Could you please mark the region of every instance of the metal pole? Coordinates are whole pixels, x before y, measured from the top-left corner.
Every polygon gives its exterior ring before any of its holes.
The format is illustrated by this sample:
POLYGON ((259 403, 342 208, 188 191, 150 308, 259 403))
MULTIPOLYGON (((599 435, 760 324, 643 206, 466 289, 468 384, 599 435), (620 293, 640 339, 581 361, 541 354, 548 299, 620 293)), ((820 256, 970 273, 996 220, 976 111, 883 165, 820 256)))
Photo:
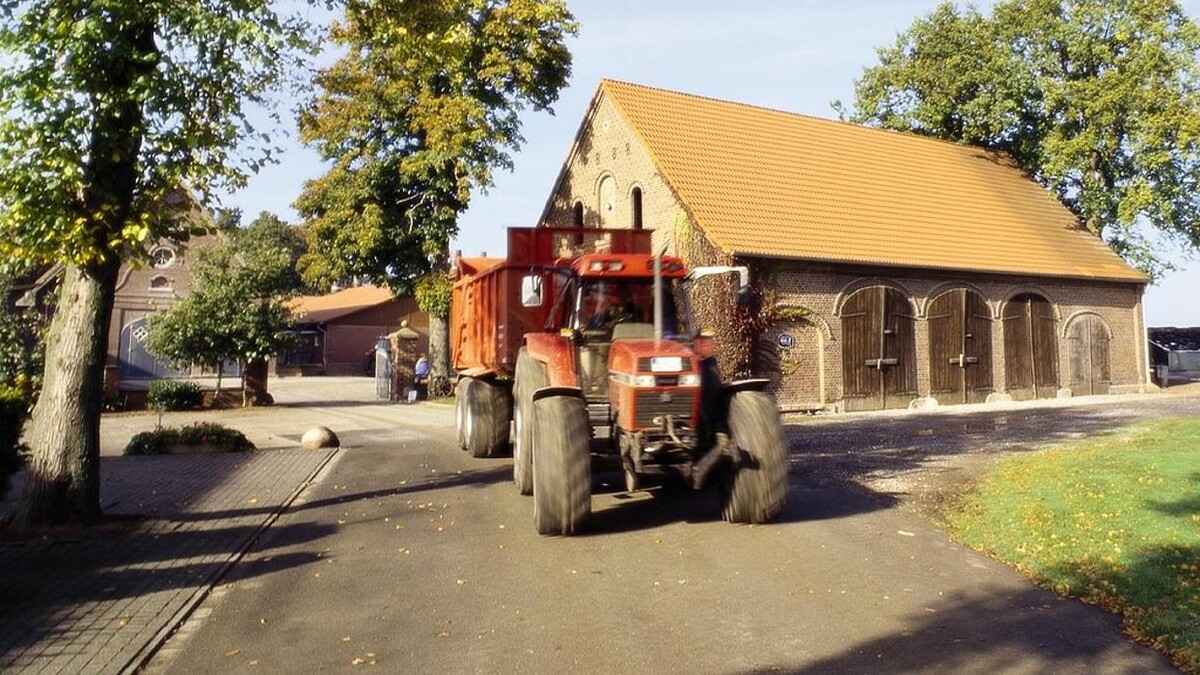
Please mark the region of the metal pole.
POLYGON ((663 288, 662 277, 662 260, 663 250, 660 248, 654 259, 654 284, 653 288, 654 296, 654 336, 656 344, 662 341, 663 335, 663 311, 662 292, 663 288))

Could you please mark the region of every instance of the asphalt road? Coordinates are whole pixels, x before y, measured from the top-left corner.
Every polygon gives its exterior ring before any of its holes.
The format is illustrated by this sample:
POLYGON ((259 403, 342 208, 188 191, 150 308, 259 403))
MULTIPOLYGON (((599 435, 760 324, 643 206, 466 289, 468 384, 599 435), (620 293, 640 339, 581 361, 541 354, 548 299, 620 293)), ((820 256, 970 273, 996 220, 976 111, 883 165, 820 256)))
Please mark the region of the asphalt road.
MULTIPOLYGON (((319 480, 274 525, 148 668, 153 673, 268 672, 345 672, 372 667, 381 672, 591 673, 892 672, 1144 673, 1174 671, 1165 657, 1127 641, 1115 616, 1035 588, 1015 571, 958 546, 912 511, 894 507, 897 499, 870 494, 852 482, 815 474, 821 453, 798 438, 855 439, 853 419, 806 429, 794 427, 790 501, 780 522, 765 526, 734 526, 721 522, 714 496, 669 486, 631 495, 618 493, 619 473, 597 476, 593 526, 586 536, 544 539, 533 532, 531 499, 517 494, 511 483, 511 460, 476 460, 454 447, 453 408, 427 404, 411 407, 314 405, 308 419, 355 420, 342 435, 343 449, 319 480), (333 532, 314 541, 309 533, 332 524, 333 532)), ((949 423, 936 437, 962 451, 973 443, 968 435, 946 441, 960 425, 949 423)), ((926 437, 919 427, 898 443, 926 437)), ((979 421, 961 427, 961 434, 975 434, 979 421)))

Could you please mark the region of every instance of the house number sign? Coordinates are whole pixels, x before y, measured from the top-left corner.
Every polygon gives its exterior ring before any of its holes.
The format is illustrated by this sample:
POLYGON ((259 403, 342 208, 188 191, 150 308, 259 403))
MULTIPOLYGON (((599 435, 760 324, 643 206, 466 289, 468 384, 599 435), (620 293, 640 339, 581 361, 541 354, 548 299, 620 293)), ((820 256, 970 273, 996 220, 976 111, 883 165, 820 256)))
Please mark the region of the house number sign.
POLYGON ((791 334, 781 333, 777 339, 778 346, 783 349, 791 349, 795 347, 796 343, 796 339, 791 334))

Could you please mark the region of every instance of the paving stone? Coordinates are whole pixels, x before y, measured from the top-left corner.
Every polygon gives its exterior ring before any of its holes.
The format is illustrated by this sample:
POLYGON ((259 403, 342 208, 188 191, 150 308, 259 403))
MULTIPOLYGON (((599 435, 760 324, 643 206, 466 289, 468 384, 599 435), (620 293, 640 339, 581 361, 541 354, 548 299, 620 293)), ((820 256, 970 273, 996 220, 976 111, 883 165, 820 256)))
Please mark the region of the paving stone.
POLYGON ((0 542, 0 651, 0 669, 7 673, 121 673, 135 662, 194 598, 206 591, 226 565, 248 543, 291 496, 334 452, 281 449, 242 454, 129 457, 101 457, 101 501, 108 516, 147 517, 125 530, 84 534, 72 539, 0 542))

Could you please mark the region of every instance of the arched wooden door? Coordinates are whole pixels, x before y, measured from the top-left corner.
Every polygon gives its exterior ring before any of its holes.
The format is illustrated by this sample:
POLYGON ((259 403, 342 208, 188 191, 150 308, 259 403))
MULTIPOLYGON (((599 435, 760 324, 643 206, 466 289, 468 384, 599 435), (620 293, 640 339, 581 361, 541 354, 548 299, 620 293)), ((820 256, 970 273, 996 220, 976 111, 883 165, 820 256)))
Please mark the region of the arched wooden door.
POLYGON ((990 313, 985 301, 978 293, 965 289, 957 289, 939 295, 931 304, 928 312, 931 394, 941 403, 967 403, 982 402, 993 390, 991 336, 992 325, 990 313))
POLYGON ((842 310, 844 404, 847 410, 868 410, 903 407, 916 395, 916 378, 913 318, 908 299, 897 290, 885 287, 869 287, 857 291, 848 298, 842 310))
POLYGON ((1070 369, 1068 385, 1074 395, 1096 395, 1109 393, 1111 385, 1109 345, 1110 341, 1108 328, 1099 316, 1087 314, 1081 316, 1072 323, 1067 336, 1070 369))
POLYGON ((1051 303, 1040 294, 1026 293, 1014 297, 1007 303, 1003 314, 1006 386, 1007 392, 1016 400, 1055 397, 1058 385, 1058 366, 1056 320, 1051 303))

